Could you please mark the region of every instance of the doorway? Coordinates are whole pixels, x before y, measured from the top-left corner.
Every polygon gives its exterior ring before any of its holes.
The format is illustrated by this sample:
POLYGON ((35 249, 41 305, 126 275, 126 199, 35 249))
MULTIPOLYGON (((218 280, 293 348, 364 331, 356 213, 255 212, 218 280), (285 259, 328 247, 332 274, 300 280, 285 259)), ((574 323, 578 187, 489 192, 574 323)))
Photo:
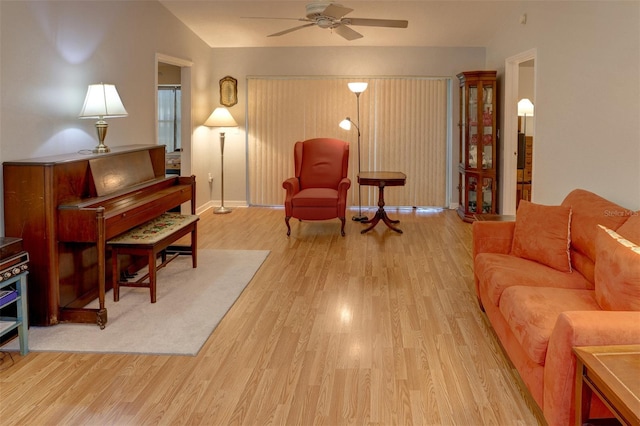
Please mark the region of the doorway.
POLYGON ((160 127, 165 120, 159 113, 160 102, 158 89, 162 87, 180 87, 180 96, 179 109, 176 113, 180 118, 175 129, 175 139, 172 146, 167 148, 167 163, 165 169, 170 172, 184 176, 191 176, 191 157, 192 153, 191 138, 191 98, 190 94, 192 62, 182 59, 160 54, 156 54, 155 98, 156 114, 155 138, 156 144, 160 143, 160 127))
MULTIPOLYGON (((529 200, 535 193, 533 183, 535 179, 535 164, 533 152, 535 129, 535 122, 530 115, 526 120, 518 115, 518 102, 527 96, 531 96, 530 100, 535 105, 536 71, 536 60, 537 52, 535 48, 506 59, 505 64, 504 133, 503 165, 501 198, 502 202, 501 211, 503 215, 515 215, 519 197, 524 191, 523 180, 518 188, 518 130, 524 130, 524 123, 526 122, 526 133, 530 138, 531 145, 524 158, 525 164, 527 155, 530 159, 530 183, 527 189, 529 200)), ((525 154, 521 148, 521 157, 525 154)), ((526 135, 524 142, 526 147, 526 135)), ((524 177, 524 167, 522 171, 524 177)))
POLYGON ((158 119, 157 136, 157 144, 166 146, 165 163, 165 170, 166 174, 171 174, 180 175, 181 163, 181 154, 182 149, 181 144, 181 68, 174 65, 159 62, 158 68, 157 104, 158 106, 157 115, 158 119))

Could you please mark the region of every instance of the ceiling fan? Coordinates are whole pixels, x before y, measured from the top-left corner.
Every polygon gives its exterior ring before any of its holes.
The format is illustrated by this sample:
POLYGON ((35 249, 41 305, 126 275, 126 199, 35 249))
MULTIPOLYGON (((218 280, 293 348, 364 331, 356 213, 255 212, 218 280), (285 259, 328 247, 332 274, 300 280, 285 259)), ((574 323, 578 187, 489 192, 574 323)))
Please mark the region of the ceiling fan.
POLYGON ((277 18, 259 17, 253 19, 291 19, 308 23, 272 34, 267 37, 272 37, 281 36, 298 30, 304 28, 315 26, 322 28, 329 28, 347 40, 351 41, 363 37, 363 35, 349 27, 349 25, 358 26, 365 26, 395 28, 407 28, 409 22, 405 20, 373 19, 361 18, 346 18, 345 16, 354 10, 345 7, 339 4, 331 2, 313 2, 306 5, 306 18, 277 18))

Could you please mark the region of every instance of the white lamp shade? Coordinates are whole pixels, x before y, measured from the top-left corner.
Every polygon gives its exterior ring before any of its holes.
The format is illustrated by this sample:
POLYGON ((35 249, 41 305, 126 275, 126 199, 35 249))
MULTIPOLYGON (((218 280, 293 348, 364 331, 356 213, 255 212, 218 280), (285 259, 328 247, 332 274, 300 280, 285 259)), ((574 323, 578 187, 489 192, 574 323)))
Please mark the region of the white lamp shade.
POLYGON ((204 125, 210 127, 237 127, 238 125, 230 113, 226 108, 222 107, 216 108, 205 122, 204 125))
POLYGON ((88 86, 87 94, 79 118, 98 118, 100 119, 108 117, 126 117, 128 114, 120 98, 115 86, 111 84, 93 84, 88 86))
POLYGON ((342 129, 346 130, 350 130, 351 128, 351 120, 347 117, 339 123, 339 125, 342 129))
POLYGON ((528 99, 526 98, 522 98, 518 103, 518 116, 533 116, 534 112, 534 106, 532 102, 528 99))
POLYGON ((364 82, 352 82, 348 83, 348 85, 349 89, 354 93, 361 93, 365 91, 368 85, 368 83, 364 82))

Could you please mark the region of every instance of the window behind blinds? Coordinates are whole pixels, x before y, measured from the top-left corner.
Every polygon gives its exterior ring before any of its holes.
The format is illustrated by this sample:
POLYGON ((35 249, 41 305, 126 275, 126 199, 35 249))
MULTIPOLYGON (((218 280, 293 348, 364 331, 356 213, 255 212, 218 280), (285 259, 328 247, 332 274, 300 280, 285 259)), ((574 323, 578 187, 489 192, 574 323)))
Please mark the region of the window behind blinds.
MULTIPOLYGON (((407 175, 406 185, 384 193, 387 206, 445 206, 446 201, 448 85, 447 79, 416 78, 394 78, 248 78, 248 109, 247 120, 248 142, 249 203, 255 205, 283 205, 284 199, 283 180, 294 175, 293 146, 296 141, 319 137, 334 137, 350 142, 349 174, 352 181, 352 188, 349 192, 349 203, 353 206, 358 204, 358 187, 357 183, 358 163, 357 129, 343 130, 337 124, 347 116, 358 124, 356 95, 346 87, 349 81, 366 81, 370 86, 360 95, 361 171, 401 171, 407 175)), ((362 186, 362 206, 377 206, 377 188, 362 186)))

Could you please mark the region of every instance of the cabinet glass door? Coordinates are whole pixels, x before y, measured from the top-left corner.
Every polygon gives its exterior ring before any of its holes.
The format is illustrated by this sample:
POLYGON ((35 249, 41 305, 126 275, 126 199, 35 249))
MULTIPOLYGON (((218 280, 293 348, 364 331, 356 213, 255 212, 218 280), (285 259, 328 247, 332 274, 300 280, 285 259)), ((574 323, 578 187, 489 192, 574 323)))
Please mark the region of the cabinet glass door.
POLYGON ((478 168, 478 142, 479 136, 478 127, 478 87, 475 85, 469 85, 469 103, 468 110, 469 108, 468 123, 469 143, 468 160, 467 158, 469 168, 478 168))
POLYGON ((467 192, 468 196, 466 208, 467 212, 476 213, 477 211, 477 204, 478 198, 477 194, 478 188, 478 182, 477 177, 466 175, 467 183, 467 192))
POLYGON ((492 208, 493 206, 492 192, 493 186, 493 179, 489 178, 483 178, 482 195, 482 213, 490 213, 494 210, 492 208))
POLYGON ((482 169, 489 169, 493 168, 493 147, 494 143, 493 136, 494 116, 493 105, 493 98, 494 94, 493 87, 494 86, 483 84, 482 115, 482 169))

